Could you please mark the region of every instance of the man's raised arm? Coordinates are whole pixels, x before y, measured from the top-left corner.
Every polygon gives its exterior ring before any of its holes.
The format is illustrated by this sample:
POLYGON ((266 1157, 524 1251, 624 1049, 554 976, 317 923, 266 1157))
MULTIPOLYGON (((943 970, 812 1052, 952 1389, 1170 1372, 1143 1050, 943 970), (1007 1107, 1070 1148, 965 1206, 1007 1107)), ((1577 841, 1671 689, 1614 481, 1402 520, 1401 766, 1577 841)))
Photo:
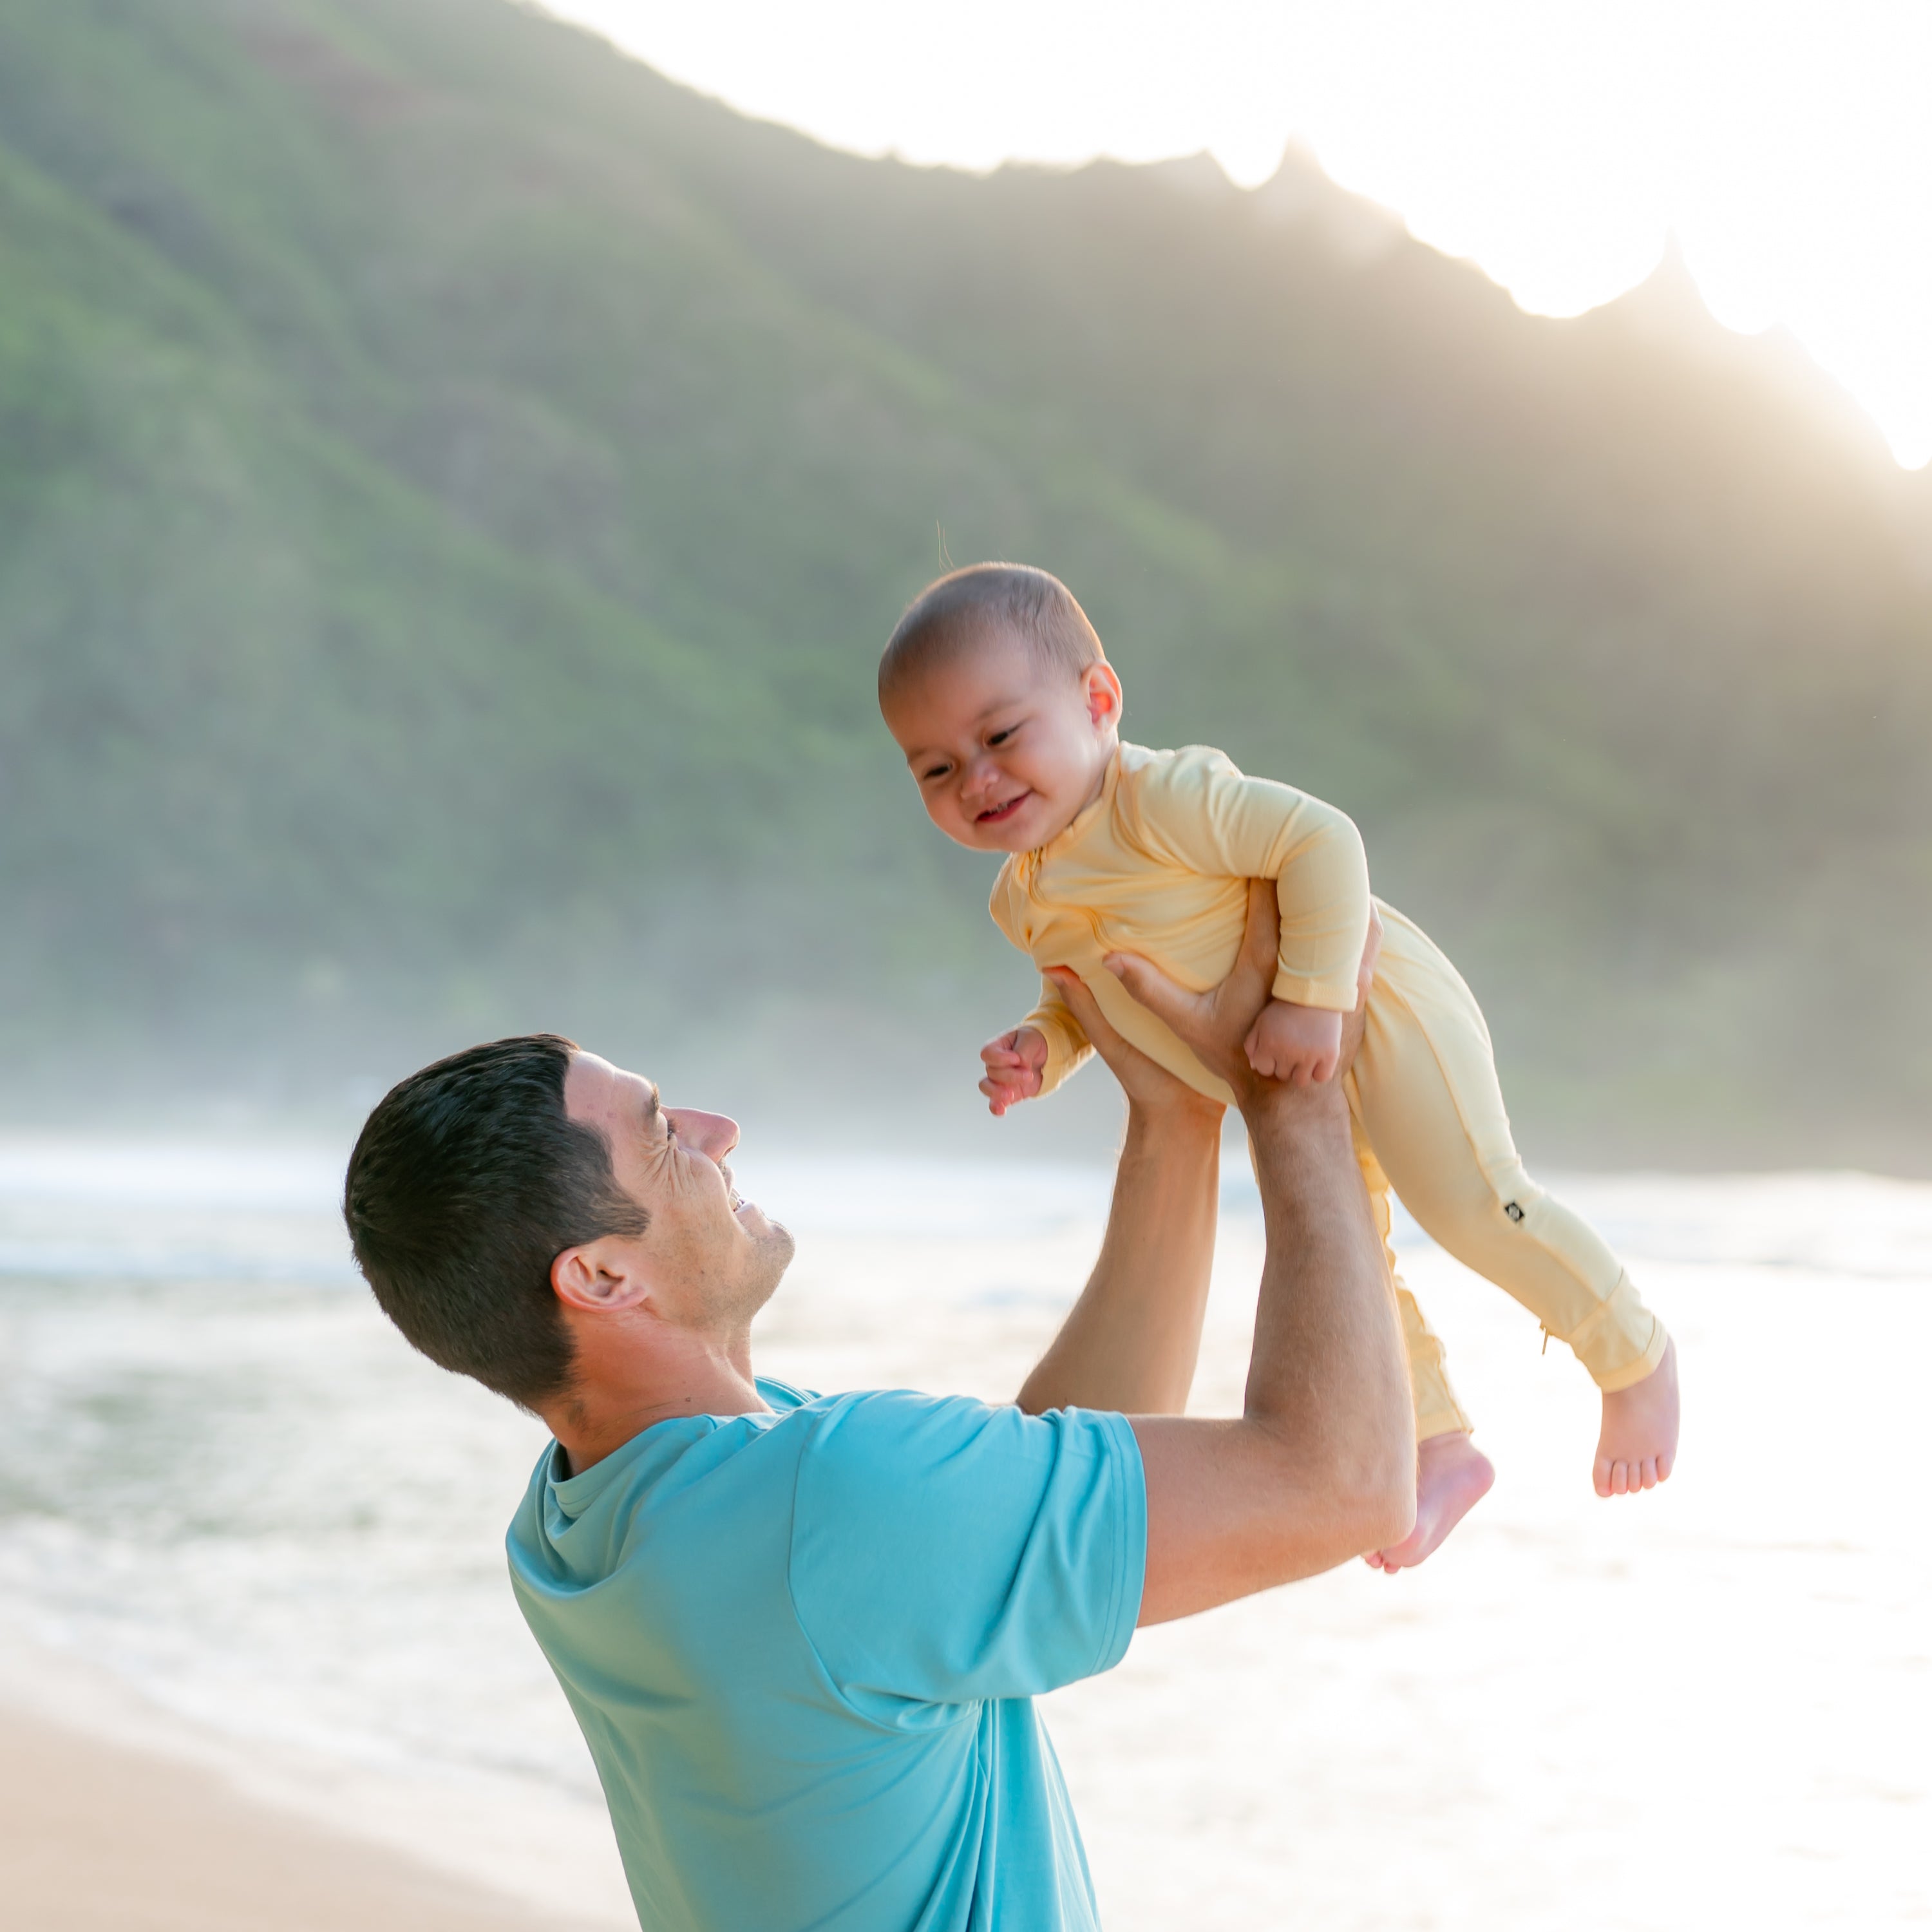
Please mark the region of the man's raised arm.
MULTIPOLYGON (((1148 1510, 1148 1558, 1140 1622, 1161 1622, 1319 1571, 1406 1536, 1414 1518, 1415 1451, 1411 1391, 1390 1287, 1354 1151, 1340 1075, 1321 1085, 1292 1087, 1258 1078, 1247 1066, 1241 1042, 1269 993, 1276 928, 1273 885, 1259 881, 1251 890, 1248 938, 1233 974, 1210 995, 1186 994, 1138 959, 1113 962, 1129 990, 1162 1018, 1235 1092, 1253 1145, 1266 1223, 1267 1246, 1244 1414, 1234 1421, 1139 1415, 1132 1420, 1145 1468, 1148 1510)), ((1096 1048, 1112 1062, 1131 1054, 1077 983, 1066 992, 1096 1048)), ((1343 1068, 1360 1035, 1360 1012, 1345 1035, 1343 1068)))
MULTIPOLYGON (((1129 1116, 1102 1250, 1084 1289, 1017 1400, 1030 1413, 1070 1406, 1133 1413, 1178 1414, 1184 1410, 1196 1365, 1211 1273, 1217 1214, 1222 1105, 1201 1095, 1116 1036, 1094 1009, 1093 1021, 1108 1036, 1104 1054, 1126 1093, 1129 1116)), ((1077 976, 1063 968, 1049 973, 1064 995, 1070 984, 1092 1006, 1077 976)))

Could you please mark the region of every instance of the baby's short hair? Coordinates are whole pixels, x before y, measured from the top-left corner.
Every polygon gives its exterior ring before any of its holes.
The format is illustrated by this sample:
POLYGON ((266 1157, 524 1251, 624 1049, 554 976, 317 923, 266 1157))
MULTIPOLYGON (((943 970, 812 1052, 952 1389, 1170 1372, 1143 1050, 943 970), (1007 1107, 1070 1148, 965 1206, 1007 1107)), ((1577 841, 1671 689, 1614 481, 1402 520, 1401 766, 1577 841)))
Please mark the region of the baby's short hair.
POLYGON ((1028 645, 1041 662, 1076 677, 1105 656, 1097 633, 1066 586, 1046 571, 1030 566, 989 561, 956 570, 928 586, 907 609, 895 629, 880 659, 878 683, 881 702, 933 667, 981 646, 1004 632, 1016 635, 1028 645))

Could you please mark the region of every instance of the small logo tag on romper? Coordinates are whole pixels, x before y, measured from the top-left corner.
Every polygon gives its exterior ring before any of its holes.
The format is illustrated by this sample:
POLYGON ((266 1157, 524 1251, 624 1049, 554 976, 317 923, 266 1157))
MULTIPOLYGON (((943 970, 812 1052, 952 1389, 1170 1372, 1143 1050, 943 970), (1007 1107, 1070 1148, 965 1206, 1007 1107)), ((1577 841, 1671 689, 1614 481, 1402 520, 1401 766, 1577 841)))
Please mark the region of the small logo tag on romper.
POLYGON ((1525 1211, 1517 1202, 1512 1202, 1504 1204, 1504 1212, 1513 1222, 1520 1223, 1525 1218, 1525 1211))

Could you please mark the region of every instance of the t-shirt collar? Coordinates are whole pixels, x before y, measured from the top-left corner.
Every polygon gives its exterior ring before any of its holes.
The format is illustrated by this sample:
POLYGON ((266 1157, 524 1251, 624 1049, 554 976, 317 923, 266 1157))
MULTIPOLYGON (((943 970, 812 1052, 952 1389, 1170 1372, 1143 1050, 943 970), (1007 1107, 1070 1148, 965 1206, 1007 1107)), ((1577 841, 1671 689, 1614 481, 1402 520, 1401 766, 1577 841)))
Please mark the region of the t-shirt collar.
POLYGON ((644 1430, 598 1462, 574 1474, 566 1474, 566 1459, 561 1444, 553 1440, 544 1470, 549 1498, 565 1516, 574 1520, 593 1502, 614 1478, 634 1468, 641 1460, 674 1462, 692 1441, 728 1423, 741 1420, 762 1427, 812 1398, 789 1384, 759 1377, 755 1385, 770 1406, 739 1417, 704 1414, 667 1418, 644 1430))

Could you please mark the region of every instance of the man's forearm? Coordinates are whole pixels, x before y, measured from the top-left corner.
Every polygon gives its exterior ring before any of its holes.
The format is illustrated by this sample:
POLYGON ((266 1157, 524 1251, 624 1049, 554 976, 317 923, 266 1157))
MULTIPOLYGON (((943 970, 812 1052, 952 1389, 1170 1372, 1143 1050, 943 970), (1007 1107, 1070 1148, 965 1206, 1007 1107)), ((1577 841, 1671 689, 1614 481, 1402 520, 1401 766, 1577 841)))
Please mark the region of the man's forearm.
POLYGON ((1136 1418, 1147 1484, 1150 1531, 1140 1621, 1162 1622, 1320 1571, 1406 1534, 1414 1513, 1415 1454, 1411 1400, 1393 1299, 1350 1141, 1346 1108, 1334 1082, 1300 1089, 1276 1087, 1255 1097, 1248 1115, 1268 1225, 1268 1244, 1244 1416, 1231 1422, 1136 1418))
POLYGON ((1154 1113, 1132 1108, 1102 1252, 1086 1286, 1050 1348, 1019 1392, 1018 1405, 1032 1412, 1072 1406, 1148 1414, 1178 1413, 1184 1408, 1196 1364, 1211 1270, 1217 1210, 1221 1109, 1204 1102, 1154 1113))
POLYGON ((1310 1088, 1271 1088, 1256 1095, 1248 1114, 1267 1225, 1267 1250, 1244 1409, 1342 1494, 1371 1495, 1414 1468, 1412 1401, 1394 1301, 1352 1138, 1339 1081, 1310 1088))

